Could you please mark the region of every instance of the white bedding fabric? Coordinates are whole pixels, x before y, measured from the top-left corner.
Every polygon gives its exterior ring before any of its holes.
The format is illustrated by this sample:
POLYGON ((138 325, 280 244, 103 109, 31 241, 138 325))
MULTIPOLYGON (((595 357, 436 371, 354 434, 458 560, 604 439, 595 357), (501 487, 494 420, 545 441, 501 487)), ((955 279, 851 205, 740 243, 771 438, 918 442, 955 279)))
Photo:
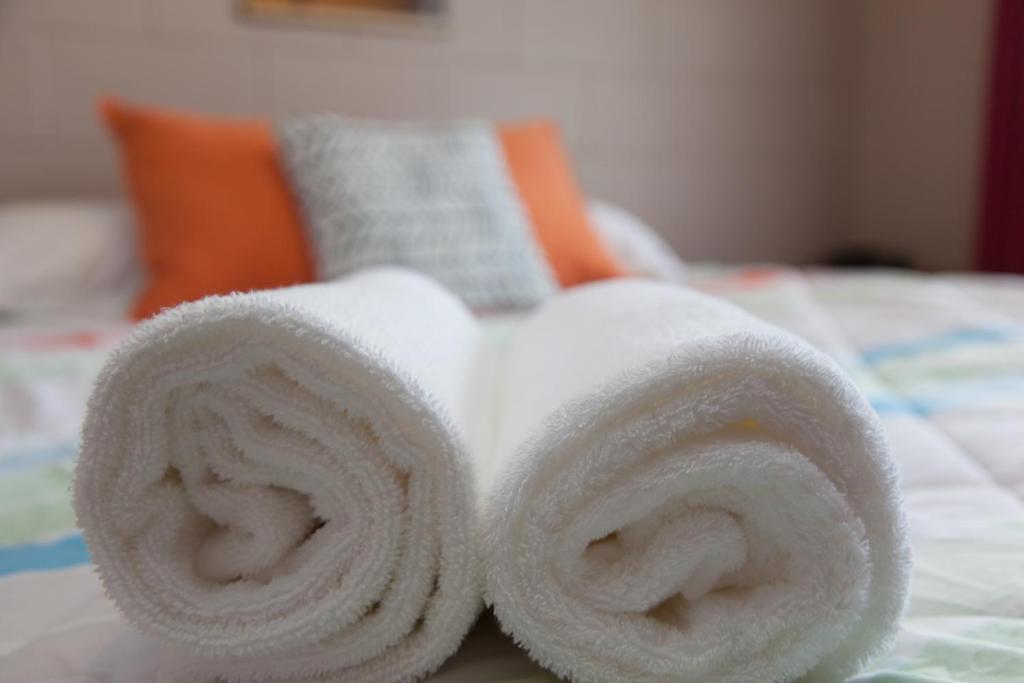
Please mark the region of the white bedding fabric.
POLYGON ((59 311, 66 314, 69 309, 90 308, 112 308, 115 315, 122 315, 127 308, 140 280, 140 269, 136 261, 134 232, 129 208, 121 201, 113 200, 27 200, 0 204, 0 313, 19 312, 59 311))
MULTIPOLYGON (((909 611, 892 650, 851 681, 866 682, 1018 683, 1024 670, 1024 365, 1024 278, 970 275, 927 275, 891 272, 816 272, 764 267, 721 268, 688 266, 687 284, 723 298, 808 340, 845 367, 879 413, 900 472, 915 560, 909 611)), ((84 550, 70 510, 68 488, 85 398, 107 351, 121 340, 129 327, 105 306, 101 314, 64 306, 60 316, 0 321, 0 615, 0 681, 16 683, 144 683, 169 680, 162 674, 181 662, 181 653, 129 626, 105 594, 84 550), (37 558, 31 569, 12 561, 11 552, 37 558)), ((457 654, 429 679, 431 683, 526 682, 554 681, 487 618, 473 630, 457 654)), ((516 321, 486 321, 487 334, 504 340, 516 321)))

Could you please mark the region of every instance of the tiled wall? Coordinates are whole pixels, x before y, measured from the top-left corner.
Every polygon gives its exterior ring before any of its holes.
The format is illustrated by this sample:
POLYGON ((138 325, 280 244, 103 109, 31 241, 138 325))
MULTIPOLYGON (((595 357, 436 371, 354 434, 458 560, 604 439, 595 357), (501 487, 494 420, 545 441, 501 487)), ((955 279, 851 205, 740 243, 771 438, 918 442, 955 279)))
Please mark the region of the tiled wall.
POLYGON ((284 115, 311 110, 331 110, 352 115, 397 118, 473 116, 507 119, 541 114, 556 118, 563 126, 584 187, 590 193, 622 203, 656 226, 686 258, 805 261, 844 241, 852 229, 854 190, 851 172, 856 115, 858 3, 837 0, 450 0, 450 23, 443 37, 407 38, 325 30, 272 27, 239 20, 230 0, 0 0, 0 196, 112 193, 119 188, 112 153, 92 111, 95 94, 106 91, 145 101, 228 114, 284 115))
POLYGON ((858 126, 854 229, 851 239, 911 254, 917 263, 932 268, 970 268, 980 207, 977 202, 985 123, 991 27, 994 3, 989 0, 866 0, 865 42, 858 98, 862 118, 858 126))

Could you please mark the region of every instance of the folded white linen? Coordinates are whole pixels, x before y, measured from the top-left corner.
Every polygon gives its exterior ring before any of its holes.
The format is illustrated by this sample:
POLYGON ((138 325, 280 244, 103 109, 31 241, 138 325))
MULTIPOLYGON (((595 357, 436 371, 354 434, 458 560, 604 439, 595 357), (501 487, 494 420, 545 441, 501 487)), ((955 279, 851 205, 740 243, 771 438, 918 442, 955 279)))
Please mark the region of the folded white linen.
POLYGON ((476 484, 464 441, 478 399, 470 392, 480 330, 463 305, 438 285, 413 273, 389 269, 367 272, 337 283, 207 299, 175 308, 146 323, 110 358, 90 400, 75 484, 76 511, 106 591, 130 619, 145 630, 200 656, 181 665, 188 679, 387 681, 412 680, 434 669, 456 649, 481 607, 481 578, 476 544, 476 484))
POLYGON ((501 381, 500 416, 485 515, 486 595, 505 628, 538 662, 575 681, 783 681, 810 674, 813 680, 842 680, 890 642, 905 603, 909 556, 895 472, 878 419, 845 375, 829 360, 804 343, 724 303, 672 286, 634 280, 582 287, 548 303, 526 323, 509 344, 501 381))

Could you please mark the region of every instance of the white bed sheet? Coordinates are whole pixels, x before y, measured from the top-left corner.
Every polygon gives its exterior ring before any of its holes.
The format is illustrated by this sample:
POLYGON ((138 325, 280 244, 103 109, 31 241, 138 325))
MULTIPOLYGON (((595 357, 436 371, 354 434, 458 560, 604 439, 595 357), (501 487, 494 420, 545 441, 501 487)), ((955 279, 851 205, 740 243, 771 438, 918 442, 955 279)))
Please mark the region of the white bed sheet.
MULTIPOLYGON (((852 273, 782 269, 689 267, 687 284, 730 300, 760 316, 800 334, 836 358, 859 383, 884 420, 901 470, 916 559, 911 606, 896 650, 857 680, 1024 681, 1024 279, 960 275, 929 276, 892 272, 852 273)), ((109 311, 90 317, 7 321, 0 329, 0 584, 0 680, 22 683, 171 680, 176 653, 141 636, 116 613, 93 574, 68 506, 67 492, 81 414, 90 384, 104 355, 131 327, 109 311)), ((549 676, 531 662, 485 618, 457 655, 431 681, 548 681, 549 676)), ((498 335, 510 325, 506 320, 495 327, 498 335)))

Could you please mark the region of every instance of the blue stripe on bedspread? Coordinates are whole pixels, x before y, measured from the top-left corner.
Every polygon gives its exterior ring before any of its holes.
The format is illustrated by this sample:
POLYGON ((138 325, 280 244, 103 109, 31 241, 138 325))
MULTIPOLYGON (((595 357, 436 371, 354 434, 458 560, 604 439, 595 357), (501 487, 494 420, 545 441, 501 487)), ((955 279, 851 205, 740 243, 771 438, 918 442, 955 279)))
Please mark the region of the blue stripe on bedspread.
POLYGON ((868 394, 869 401, 876 412, 882 415, 914 415, 927 418, 937 413, 975 408, 979 406, 1008 405, 1024 405, 1021 400, 1024 395, 1024 376, 1011 375, 1007 376, 965 381, 951 381, 940 388, 933 388, 923 391, 904 394, 868 394))
MULTIPOLYGON (((866 389, 871 404, 879 415, 929 417, 937 413, 972 408, 982 405, 1011 403, 1019 404, 1024 396, 1024 375, 1012 361, 1004 369, 993 353, 1006 354, 1017 353, 1024 340, 1024 326, 1017 324, 1003 324, 989 327, 957 328, 919 338, 865 348, 853 363, 863 372, 874 374, 879 366, 886 366, 886 373, 896 372, 894 392, 866 389), (916 362, 919 357, 970 349, 973 355, 966 356, 954 365, 942 361, 941 368, 959 370, 955 375, 939 372, 940 366, 908 366, 910 374, 902 376, 900 361, 916 362)), ((887 377, 891 383, 895 378, 890 373, 875 377, 880 380, 887 377)))
POLYGON ((962 347, 1005 343, 1024 339, 1024 327, 1017 325, 1008 325, 988 328, 959 328, 907 341, 879 345, 864 350, 861 354, 862 360, 870 366, 894 359, 910 357, 962 347))
POLYGON ((883 396, 875 396, 869 398, 869 402, 876 413, 883 416, 890 415, 911 415, 921 417, 928 417, 928 411, 924 406, 918 405, 911 401, 899 397, 883 396))
POLYGON ((90 563, 90 557, 83 537, 80 532, 54 541, 29 543, 12 546, 0 547, 0 576, 21 572, 60 569, 90 563))

